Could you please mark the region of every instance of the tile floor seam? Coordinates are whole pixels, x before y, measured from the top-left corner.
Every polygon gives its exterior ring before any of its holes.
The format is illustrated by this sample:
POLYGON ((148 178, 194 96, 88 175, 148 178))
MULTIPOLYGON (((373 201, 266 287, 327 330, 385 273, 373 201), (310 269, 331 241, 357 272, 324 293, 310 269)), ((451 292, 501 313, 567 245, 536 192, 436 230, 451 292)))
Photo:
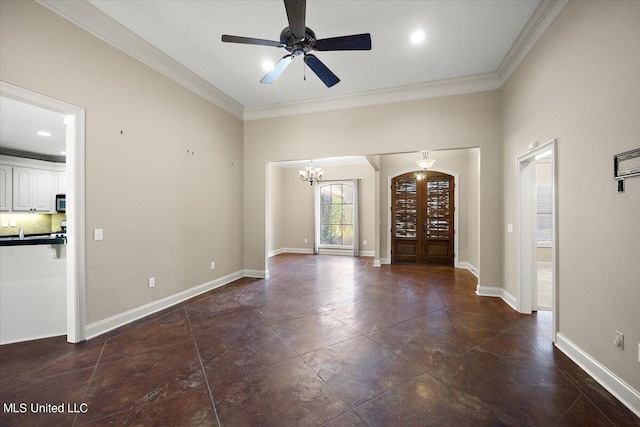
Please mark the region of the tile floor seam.
MULTIPOLYGON (((82 401, 86 403, 86 398, 90 388, 92 382, 95 376, 103 354, 108 340, 105 339, 102 345, 102 347, 99 355, 93 368, 93 371, 88 381, 82 397, 82 401)), ((75 426, 78 418, 79 414, 76 414, 72 423, 72 426, 75 426)))
POLYGON ((558 426, 558 425, 564 418, 572 409, 583 395, 581 392, 580 392, 578 396, 574 401, 567 409, 558 419, 554 424, 554 427, 558 426))
POLYGON ((203 376, 206 385, 208 390, 210 399, 218 425, 218 427, 221 427, 221 423, 219 417, 216 407, 214 397, 208 380, 207 375, 195 337, 195 336, 188 311, 184 306, 184 310, 189 328, 190 333, 194 346, 198 359, 203 376))

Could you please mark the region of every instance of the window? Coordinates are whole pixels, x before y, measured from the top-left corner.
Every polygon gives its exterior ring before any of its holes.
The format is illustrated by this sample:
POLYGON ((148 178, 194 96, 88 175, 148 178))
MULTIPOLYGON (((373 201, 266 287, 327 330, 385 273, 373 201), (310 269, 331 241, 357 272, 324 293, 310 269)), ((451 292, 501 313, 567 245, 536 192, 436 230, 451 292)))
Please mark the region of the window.
POLYGON ((536 242, 538 246, 551 246, 552 242, 552 186, 536 186, 536 242))
POLYGON ((319 222, 319 244, 325 247, 329 246, 352 247, 354 243, 354 188, 353 184, 339 183, 323 184, 319 188, 319 205, 320 211, 319 222))

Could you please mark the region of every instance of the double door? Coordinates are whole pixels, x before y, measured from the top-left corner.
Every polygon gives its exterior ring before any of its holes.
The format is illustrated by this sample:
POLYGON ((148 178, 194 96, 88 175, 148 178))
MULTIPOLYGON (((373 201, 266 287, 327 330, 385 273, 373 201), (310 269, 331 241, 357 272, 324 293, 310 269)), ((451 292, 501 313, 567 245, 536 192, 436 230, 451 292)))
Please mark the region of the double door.
POLYGON ((426 171, 424 172, 413 172, 395 177, 392 182, 392 216, 393 220, 392 235, 392 262, 417 264, 454 266, 454 183, 453 176, 443 173, 426 171))

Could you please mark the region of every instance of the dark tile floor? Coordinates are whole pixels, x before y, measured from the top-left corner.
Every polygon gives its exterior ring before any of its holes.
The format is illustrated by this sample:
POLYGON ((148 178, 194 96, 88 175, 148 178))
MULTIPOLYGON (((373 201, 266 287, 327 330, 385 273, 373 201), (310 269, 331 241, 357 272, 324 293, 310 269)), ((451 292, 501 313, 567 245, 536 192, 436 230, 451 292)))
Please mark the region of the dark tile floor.
POLYGON ((475 296, 475 277, 466 271, 446 268, 399 266, 372 267, 370 258, 293 255, 281 255, 270 259, 270 279, 244 279, 79 345, 66 344, 64 337, 0 346, 0 425, 49 426, 80 425, 157 426, 408 426, 413 425, 468 426, 640 426, 640 420, 551 344, 551 314, 518 315, 499 299, 475 296), (63 413, 32 413, 31 404, 63 405, 63 413), (14 402, 16 412, 25 409, 25 414, 8 412, 14 402))

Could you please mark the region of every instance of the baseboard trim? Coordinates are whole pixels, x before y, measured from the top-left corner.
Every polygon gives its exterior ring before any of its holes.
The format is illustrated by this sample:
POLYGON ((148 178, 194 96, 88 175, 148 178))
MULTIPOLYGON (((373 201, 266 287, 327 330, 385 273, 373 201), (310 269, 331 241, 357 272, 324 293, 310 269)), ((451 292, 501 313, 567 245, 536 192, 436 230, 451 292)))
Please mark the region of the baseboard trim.
POLYGON ((463 268, 468 270, 478 278, 479 278, 479 271, 476 267, 471 264, 467 262, 459 262, 458 264, 458 268, 463 268))
POLYGON ((149 315, 165 309, 201 294, 220 287, 239 279, 246 275, 247 270, 243 270, 231 274, 158 300, 94 323, 87 325, 85 335, 87 340, 93 338, 142 318, 149 315))
POLYGON ((373 263, 373 267, 381 267, 382 263, 381 265, 381 260, 379 259, 375 259, 373 263))
POLYGON ((579 347, 559 332, 556 337, 556 347, 560 350, 572 360, 636 415, 640 418, 640 392, 634 389, 579 347))
POLYGON ((284 253, 311 254, 313 254, 313 249, 309 248, 289 248, 286 247, 275 250, 269 252, 268 257, 270 257, 278 255, 284 253))
POLYGON ((374 257, 375 255, 375 251, 360 251, 359 254, 360 257, 374 257))
POLYGON ((390 265, 391 263, 389 259, 384 258, 380 258, 380 264, 390 265))
POLYGON ((500 287, 490 287, 477 285, 476 294, 480 296, 497 297, 501 298, 506 303, 512 308, 517 311, 517 302, 516 298, 504 289, 500 287))
POLYGON ((254 278, 265 279, 269 277, 269 270, 254 270, 247 269, 243 270, 243 276, 241 277, 247 277, 254 278))

